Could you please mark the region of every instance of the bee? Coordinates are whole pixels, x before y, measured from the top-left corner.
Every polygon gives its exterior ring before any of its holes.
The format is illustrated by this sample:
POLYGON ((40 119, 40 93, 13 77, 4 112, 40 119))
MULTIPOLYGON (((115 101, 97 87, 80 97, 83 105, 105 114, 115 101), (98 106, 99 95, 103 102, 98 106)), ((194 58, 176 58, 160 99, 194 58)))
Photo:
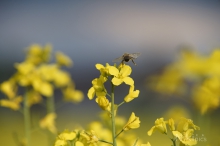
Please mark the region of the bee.
POLYGON ((132 60, 133 64, 136 65, 135 61, 134 63, 134 59, 136 59, 139 55, 140 57, 140 53, 134 53, 128 54, 130 53, 124 53, 121 57, 114 59, 113 62, 116 62, 121 61, 122 64, 124 64, 124 62, 129 62, 127 61, 132 60))

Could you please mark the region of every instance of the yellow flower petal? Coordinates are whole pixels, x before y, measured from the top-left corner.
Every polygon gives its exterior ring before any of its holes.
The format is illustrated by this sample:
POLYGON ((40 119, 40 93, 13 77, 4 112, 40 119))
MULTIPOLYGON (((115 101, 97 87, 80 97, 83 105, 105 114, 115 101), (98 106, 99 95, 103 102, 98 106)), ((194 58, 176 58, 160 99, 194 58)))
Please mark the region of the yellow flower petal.
POLYGON ((103 68, 105 67, 101 64, 96 64, 95 67, 96 65, 96 69, 101 70, 99 69, 103 68))
POLYGON ((122 82, 123 84, 123 80, 115 77, 112 79, 112 83, 117 86, 121 84, 122 82))
POLYGON ((56 60, 59 65, 63 65, 69 67, 70 65, 71 67, 73 63, 71 59, 66 55, 61 52, 57 52, 56 55, 56 60))
POLYGON ((124 65, 120 71, 121 75, 124 77, 128 76, 132 73, 130 72, 132 71, 130 66, 126 65, 124 65))
POLYGON ((91 101, 94 97, 95 95, 95 90, 92 86, 89 90, 87 95, 91 101))
POLYGON ((123 80, 125 83, 126 84, 131 86, 134 85, 134 82, 132 78, 130 77, 127 77, 123 78, 123 80))
POLYGON ((53 133, 56 134, 57 130, 55 126, 56 113, 49 113, 51 114, 47 114, 40 122, 40 127, 44 129, 47 129, 53 133))
POLYGON ((119 74, 119 70, 115 67, 113 66, 109 66, 109 74, 116 76, 119 74))

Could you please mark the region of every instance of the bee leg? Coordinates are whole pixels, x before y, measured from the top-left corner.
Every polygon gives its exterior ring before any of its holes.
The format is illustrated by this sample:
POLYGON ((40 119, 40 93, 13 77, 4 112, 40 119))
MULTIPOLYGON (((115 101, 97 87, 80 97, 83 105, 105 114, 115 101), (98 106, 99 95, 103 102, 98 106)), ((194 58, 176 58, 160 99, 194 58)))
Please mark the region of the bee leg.
POLYGON ((136 64, 133 59, 131 59, 134 65, 136 65, 136 64))

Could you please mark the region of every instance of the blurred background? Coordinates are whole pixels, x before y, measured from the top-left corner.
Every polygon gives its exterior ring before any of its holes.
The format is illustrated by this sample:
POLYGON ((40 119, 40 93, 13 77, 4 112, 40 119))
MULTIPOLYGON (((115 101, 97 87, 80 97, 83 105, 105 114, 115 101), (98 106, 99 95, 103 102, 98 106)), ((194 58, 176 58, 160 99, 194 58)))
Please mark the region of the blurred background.
MULTIPOLYGON (((94 100, 90 101, 87 97, 87 92, 91 85, 91 81, 95 78, 99 76, 99 71, 95 69, 95 64, 99 63, 103 64, 108 63, 113 64, 112 60, 122 55, 126 52, 131 53, 140 52, 141 56, 136 61, 137 67, 130 62, 132 69, 131 77, 135 80, 135 88, 140 90, 140 96, 130 103, 123 105, 118 114, 128 118, 133 110, 141 118, 141 129, 136 130, 138 134, 145 142, 149 141, 153 146, 160 145, 161 141, 171 145, 169 140, 160 135, 161 139, 158 144, 158 135, 147 136, 147 131, 153 126, 156 119, 164 116, 165 112, 175 105, 183 107, 194 123, 202 128, 198 123, 199 112, 194 109, 192 105, 181 99, 172 98, 170 99, 165 98, 148 90, 146 86, 146 79, 148 76, 158 72, 166 65, 175 60, 179 49, 184 45, 190 46, 200 53, 204 54, 208 53, 214 48, 220 46, 220 0, 214 0, 207 1, 203 0, 197 0, 193 1, 189 0, 180 1, 166 0, 146 1, 142 0, 132 1, 100 1, 96 0, 90 1, 83 1, 74 0, 70 1, 0 1, 0 83, 6 80, 15 72, 14 65, 15 62, 21 62, 25 59, 24 49, 34 43, 44 45, 48 43, 52 44, 54 51, 61 51, 69 56, 74 61, 74 66, 67 70, 71 72, 72 77, 76 85, 76 88, 83 91, 85 95, 84 101, 78 104, 68 103, 57 110, 58 117, 57 122, 58 130, 62 131, 66 128, 73 129, 75 124, 80 124, 85 127, 89 122, 99 119, 98 114, 100 110, 94 100)), ((23 116, 19 113, 0 106, 0 145, 16 146, 16 135, 21 138, 23 134, 23 116)), ((214 146, 220 145, 220 141, 216 139, 220 134, 220 129, 218 123, 214 127, 216 131, 213 136, 208 136, 207 131, 201 130, 199 134, 207 137, 207 142, 200 142, 198 145, 204 146, 210 144, 214 146)), ((120 102, 127 93, 127 86, 116 88, 116 95, 122 95, 121 99, 116 99, 116 102, 120 102), (125 92, 120 90, 126 88, 125 92)), ((207 117, 213 117, 210 124, 219 122, 219 110, 216 110, 207 117)), ((32 141, 46 141, 43 135, 36 133, 32 141)), ((38 106, 34 106, 31 111, 37 115, 45 110, 38 106)), ((210 127, 206 127, 203 129, 210 129, 210 127)))

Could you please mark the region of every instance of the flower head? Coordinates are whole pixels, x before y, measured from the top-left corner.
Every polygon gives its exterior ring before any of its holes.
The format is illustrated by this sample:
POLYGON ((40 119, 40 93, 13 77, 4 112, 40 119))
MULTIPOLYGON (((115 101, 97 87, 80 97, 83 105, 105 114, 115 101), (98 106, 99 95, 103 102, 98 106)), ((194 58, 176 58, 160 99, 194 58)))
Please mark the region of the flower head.
POLYGON ((191 138, 193 134, 194 130, 193 129, 189 129, 185 132, 181 133, 178 131, 172 131, 173 135, 179 139, 182 144, 189 146, 196 145, 197 143, 196 139, 191 138))
POLYGON ((124 98, 125 103, 126 102, 129 102, 135 98, 137 98, 140 92, 139 90, 135 90, 134 92, 134 85, 130 86, 130 87, 128 95, 124 98))
POLYGON ((136 117, 134 112, 133 111, 127 123, 124 127, 123 130, 127 131, 127 130, 139 128, 140 126, 140 122, 139 117, 136 117))
POLYGON ((96 99, 96 101, 100 107, 104 110, 106 110, 108 108, 109 104, 109 100, 104 96, 98 96, 96 99))
POLYGON ((155 122, 155 126, 154 126, 148 131, 148 135, 151 136, 154 131, 157 130, 164 134, 168 133, 167 132, 166 121, 164 121, 164 118, 159 118, 161 119, 157 119, 155 122))
POLYGON ((112 80, 112 83, 117 86, 124 82, 129 85, 130 85, 130 86, 134 84, 134 82, 132 78, 128 76, 130 75, 132 71, 131 67, 127 65, 123 65, 121 69, 120 70, 114 66, 110 66, 109 69, 109 74, 113 75, 114 76, 112 80))
POLYGON ((56 114, 54 113, 50 113, 46 115, 40 122, 40 127, 44 129, 48 129, 50 131, 55 134, 57 133, 57 128, 56 130, 55 124, 56 114))
POLYGON ((88 94, 87 94, 90 100, 93 99, 94 95, 96 94, 98 96, 105 96, 106 94, 106 90, 104 86, 104 83, 107 79, 101 75, 99 78, 95 78, 92 82, 93 86, 89 89, 88 94))
POLYGON ((66 66, 68 66, 66 67, 72 66, 73 63, 71 59, 67 56, 61 52, 56 52, 56 58, 57 64, 63 66, 61 65, 66 66))

